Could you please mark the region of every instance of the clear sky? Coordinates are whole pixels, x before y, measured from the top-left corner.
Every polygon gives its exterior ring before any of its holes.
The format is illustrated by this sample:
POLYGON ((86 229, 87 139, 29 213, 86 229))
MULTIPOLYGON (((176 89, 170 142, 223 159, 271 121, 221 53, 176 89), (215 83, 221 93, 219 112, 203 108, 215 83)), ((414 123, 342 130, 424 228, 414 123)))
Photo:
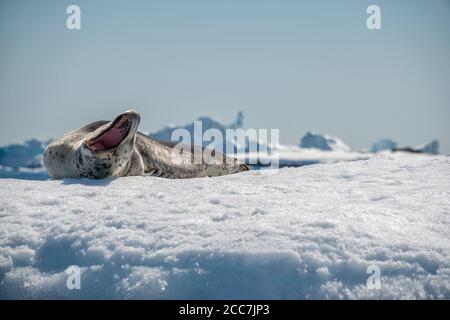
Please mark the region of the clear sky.
POLYGON ((385 1, 347 0, 305 0, 185 0, 133 1, 94 0, 50 1, 0 0, 0 146, 33 137, 44 138, 54 137, 95 120, 110 119, 128 107, 136 108, 142 115, 141 130, 154 131, 169 123, 184 124, 202 115, 211 116, 226 123, 233 121, 238 110, 244 111, 246 127, 279 128, 281 142, 298 144, 300 137, 308 130, 337 135, 354 148, 369 147, 376 139, 387 137, 396 140, 401 145, 415 145, 437 138, 441 143, 441 151, 450 154, 450 0, 393 0, 385 1), (371 3, 381 6, 382 30, 370 31, 366 28, 366 9, 371 3), (81 30, 67 30, 66 25, 66 7, 75 3, 81 7, 81 30))

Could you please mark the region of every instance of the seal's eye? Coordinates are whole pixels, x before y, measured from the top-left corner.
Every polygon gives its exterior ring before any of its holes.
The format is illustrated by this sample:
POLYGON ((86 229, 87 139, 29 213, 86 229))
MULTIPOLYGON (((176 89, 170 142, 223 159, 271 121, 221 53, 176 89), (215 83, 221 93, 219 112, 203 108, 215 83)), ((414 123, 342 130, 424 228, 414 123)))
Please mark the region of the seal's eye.
POLYGON ((128 133, 131 127, 131 118, 127 115, 123 115, 118 118, 104 131, 97 136, 84 142, 86 147, 93 151, 103 151, 111 149, 116 147, 124 140, 128 133))

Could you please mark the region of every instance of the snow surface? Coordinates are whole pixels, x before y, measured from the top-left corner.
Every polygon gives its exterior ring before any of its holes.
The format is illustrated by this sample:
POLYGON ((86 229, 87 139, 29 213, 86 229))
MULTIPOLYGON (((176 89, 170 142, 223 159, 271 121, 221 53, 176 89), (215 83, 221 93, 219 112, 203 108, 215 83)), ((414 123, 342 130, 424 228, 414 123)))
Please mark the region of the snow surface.
POLYGON ((13 179, 0 179, 0 298, 208 298, 267 298, 296 299, 329 298, 346 299, 363 298, 450 299, 450 157, 383 153, 369 159, 281 169, 275 172, 253 171, 223 177, 186 180, 169 180, 152 177, 132 177, 98 181, 81 180, 45 181, 29 181, 13 179), (71 265, 82 267, 81 290, 67 290, 65 269, 71 265), (377 265, 381 271, 381 290, 366 287, 367 267, 377 265))

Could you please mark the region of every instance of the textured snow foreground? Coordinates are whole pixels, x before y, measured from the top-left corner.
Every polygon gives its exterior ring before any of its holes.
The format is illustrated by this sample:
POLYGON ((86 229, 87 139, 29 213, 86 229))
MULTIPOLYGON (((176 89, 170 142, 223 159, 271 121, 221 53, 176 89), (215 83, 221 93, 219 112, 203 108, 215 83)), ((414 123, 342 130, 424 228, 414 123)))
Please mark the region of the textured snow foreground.
POLYGON ((236 298, 279 298, 283 299, 342 298, 450 298, 450 158, 444 156, 384 155, 365 160, 282 169, 270 174, 257 171, 222 177, 187 180, 168 180, 151 177, 134 177, 105 181, 70 180, 58 181, 29 181, 9 179, 0 179, 0 298, 7 298, 236 298), (81 290, 70 290, 66 288, 67 275, 65 271, 71 265, 81 266, 81 290), (377 265, 381 272, 381 290, 366 287, 367 267, 377 265))

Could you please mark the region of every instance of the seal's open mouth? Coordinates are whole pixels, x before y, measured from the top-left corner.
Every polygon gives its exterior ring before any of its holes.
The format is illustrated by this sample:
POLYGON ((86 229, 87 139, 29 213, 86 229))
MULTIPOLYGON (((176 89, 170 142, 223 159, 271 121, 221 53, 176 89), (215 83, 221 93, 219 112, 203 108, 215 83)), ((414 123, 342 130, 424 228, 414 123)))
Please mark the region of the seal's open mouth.
POLYGON ((108 128, 97 136, 93 138, 86 141, 85 144, 90 150, 95 151, 103 151, 111 149, 116 147, 124 140, 128 133, 131 127, 131 118, 127 115, 122 115, 115 120, 108 128))

